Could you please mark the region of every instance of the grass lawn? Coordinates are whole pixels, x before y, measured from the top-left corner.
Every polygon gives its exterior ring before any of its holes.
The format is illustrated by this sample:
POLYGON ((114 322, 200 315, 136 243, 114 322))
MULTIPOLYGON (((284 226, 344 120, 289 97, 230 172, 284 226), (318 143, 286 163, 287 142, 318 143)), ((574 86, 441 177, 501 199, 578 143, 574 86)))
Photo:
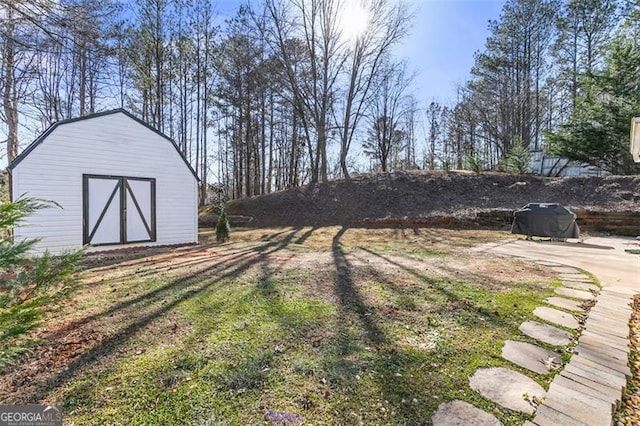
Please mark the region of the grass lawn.
POLYGON ((417 229, 351 229, 325 228, 234 230, 231 243, 217 245, 212 231, 202 231, 202 245, 169 250, 163 249, 113 256, 90 256, 77 288, 70 297, 48 308, 43 324, 32 333, 43 343, 0 375, 0 401, 7 403, 45 402, 62 404, 66 425, 103 424, 277 424, 284 417, 292 424, 426 424, 441 401, 463 399, 497 416, 505 425, 520 424, 528 417, 499 407, 470 389, 468 379, 478 367, 503 365, 522 372, 545 386, 552 376, 537 376, 503 361, 500 355, 505 339, 528 341, 517 329, 560 283, 542 267, 512 259, 494 258, 469 250, 474 244, 513 237, 500 232, 417 229))

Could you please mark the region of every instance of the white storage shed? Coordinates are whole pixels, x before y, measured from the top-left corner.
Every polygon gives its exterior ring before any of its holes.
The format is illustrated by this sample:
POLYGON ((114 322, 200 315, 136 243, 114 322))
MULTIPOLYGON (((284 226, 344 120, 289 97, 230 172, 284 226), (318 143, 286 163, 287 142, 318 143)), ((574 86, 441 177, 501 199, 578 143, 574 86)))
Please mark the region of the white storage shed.
POLYGON ((54 201, 62 208, 45 208, 28 217, 24 225, 13 230, 16 241, 28 238, 41 238, 32 251, 56 254, 88 244, 91 249, 197 243, 198 178, 174 142, 166 136, 124 110, 120 109, 55 123, 22 152, 9 166, 12 199, 25 196, 54 201))

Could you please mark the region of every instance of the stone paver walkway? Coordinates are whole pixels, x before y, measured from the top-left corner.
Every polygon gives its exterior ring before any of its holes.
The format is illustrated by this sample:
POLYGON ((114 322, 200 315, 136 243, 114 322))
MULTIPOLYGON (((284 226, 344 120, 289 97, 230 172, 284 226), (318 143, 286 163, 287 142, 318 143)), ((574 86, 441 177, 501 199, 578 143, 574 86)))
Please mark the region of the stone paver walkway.
MULTIPOLYGON (((573 353, 567 366, 562 366, 562 351, 575 340, 571 333, 551 325, 535 321, 526 321, 518 328, 524 335, 559 348, 555 352, 527 342, 508 340, 503 346, 502 357, 510 362, 535 374, 544 375, 555 369, 562 369, 554 378, 547 391, 530 378, 509 368, 497 367, 478 369, 469 380, 470 387, 486 398, 506 408, 534 415, 533 421, 524 422, 524 426, 611 426, 613 413, 620 401, 624 387, 631 374, 628 364, 630 303, 634 294, 640 292, 640 257, 629 258, 622 241, 597 239, 586 245, 549 244, 519 241, 484 245, 476 250, 510 257, 517 256, 531 259, 557 273, 563 284, 553 291, 558 295, 547 298, 546 303, 554 307, 540 306, 532 312, 543 321, 580 332, 578 343, 570 349, 573 353), (605 288, 601 289, 579 269, 592 272, 605 288)), ((495 425, 501 424, 495 417, 464 401, 451 401, 441 404, 431 420, 434 426, 447 426, 468 424, 495 425)))
POLYGON ((559 325, 567 328, 574 329, 578 329, 580 326, 578 322, 574 316, 570 313, 560 310, 543 306, 536 308, 533 312, 536 316, 545 321, 559 325))
MULTIPOLYGON (((507 340, 504 344, 501 355, 503 359, 536 375, 544 376, 557 369, 562 367, 564 346, 574 342, 574 335, 553 326, 535 321, 526 321, 518 327, 524 335, 555 346, 561 346, 555 351, 525 341, 507 340)), ((546 393, 542 387, 531 378, 508 367, 479 368, 469 380, 470 387, 486 398, 503 407, 533 415, 538 404, 543 401, 546 393)), ((435 426, 458 424, 468 417, 471 412, 477 413, 479 409, 468 404, 442 403, 432 421, 435 426)), ((578 327, 577 321, 571 313, 540 306, 538 310, 542 317, 549 312, 549 317, 566 326, 568 321, 571 327, 578 327)), ((547 302, 561 301, 561 305, 566 304, 577 313, 584 314, 587 308, 581 300, 552 297, 547 302)), ((574 268, 554 264, 548 266, 559 272, 571 274, 580 279, 581 272, 574 268)), ((489 413, 481 412, 483 417, 489 413)))
POLYGON ((502 423, 492 415, 464 401, 458 400, 454 400, 440 405, 431 420, 433 426, 467 426, 471 425, 478 426, 502 426, 502 423))
POLYGON ((565 331, 547 324, 541 323, 534 321, 526 321, 518 328, 522 333, 539 341, 556 346, 565 346, 572 342, 573 336, 569 333, 565 331))
POLYGON ((537 383, 525 375, 509 369, 501 367, 479 368, 469 380, 471 388, 478 392, 488 399, 502 406, 512 410, 532 414, 535 410, 534 400, 540 400, 546 395, 544 389, 537 383))
POLYGON ((582 300, 590 300, 595 298, 594 294, 591 292, 573 289, 571 288, 562 287, 555 289, 554 293, 564 296, 582 300))
MULTIPOLYGON (((543 262, 549 265, 558 263, 583 269, 595 275, 603 287, 616 286, 630 287, 640 292, 640 256, 627 253, 624 250, 630 247, 637 247, 637 242, 634 238, 590 237, 585 242, 586 244, 573 242, 565 243, 517 240, 516 241, 488 244, 478 247, 477 251, 500 255, 515 256, 543 262)), ((560 274, 568 280, 576 277, 572 274, 560 274)))
POLYGON ((570 311, 580 311, 582 302, 576 301, 562 297, 550 297, 546 299, 547 303, 556 307, 570 311))
MULTIPOLYGON (((624 387, 631 374, 628 364, 629 345, 628 340, 629 331, 628 324, 631 312, 630 303, 634 294, 640 293, 640 256, 624 253, 625 249, 630 240, 597 238, 585 245, 522 241, 483 246, 477 250, 507 256, 517 256, 535 260, 559 273, 564 285, 555 292, 570 302, 563 302, 551 297, 548 303, 572 311, 576 302, 587 301, 582 307, 588 307, 590 300, 596 298, 597 287, 590 283, 590 278, 569 267, 576 267, 593 273, 599 280, 603 288, 582 327, 582 332, 570 361, 553 380, 541 405, 536 409, 533 421, 525 424, 541 426, 571 425, 611 426, 613 413, 620 401, 624 387)), ((533 312, 545 321, 574 329, 580 328, 575 318, 570 313, 546 307, 539 307, 533 312)), ((520 326, 531 333, 539 333, 540 327, 527 322, 520 326)))
POLYGON ((563 284, 565 287, 588 291, 598 291, 599 289, 598 287, 592 284, 582 282, 574 281, 569 281, 565 280, 564 279, 563 284))
POLYGON ((613 412, 620 400, 627 378, 631 376, 628 364, 628 319, 631 312, 630 306, 624 306, 624 302, 634 293, 620 295, 610 289, 603 289, 596 304, 591 310, 571 359, 559 375, 555 377, 548 390, 545 400, 536 412, 533 424, 541 426, 565 424, 586 425, 611 425, 613 412))
POLYGON ((545 349, 533 344, 524 342, 519 342, 508 340, 503 347, 502 352, 502 357, 513 363, 533 372, 544 375, 557 368, 561 363, 561 354, 551 351, 545 349))

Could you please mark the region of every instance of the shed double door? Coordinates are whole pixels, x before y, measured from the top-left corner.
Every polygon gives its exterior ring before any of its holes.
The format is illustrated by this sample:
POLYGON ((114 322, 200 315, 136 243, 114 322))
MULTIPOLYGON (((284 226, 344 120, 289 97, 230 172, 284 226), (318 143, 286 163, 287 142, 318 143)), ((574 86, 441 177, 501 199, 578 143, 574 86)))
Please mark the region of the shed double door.
POLYGON ((100 245, 108 245, 156 241, 155 204, 155 179, 134 177, 91 175, 83 175, 83 244, 100 245))

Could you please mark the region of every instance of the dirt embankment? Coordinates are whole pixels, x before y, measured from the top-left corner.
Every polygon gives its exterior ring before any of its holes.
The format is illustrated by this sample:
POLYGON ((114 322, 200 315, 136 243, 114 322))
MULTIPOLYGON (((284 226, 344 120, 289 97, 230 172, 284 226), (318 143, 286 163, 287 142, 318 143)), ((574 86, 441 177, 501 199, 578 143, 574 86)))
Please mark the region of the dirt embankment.
MULTIPOLYGON (((636 235, 640 232, 640 176, 622 176, 563 178, 546 178, 534 176, 518 176, 495 173, 473 174, 461 172, 397 172, 357 176, 350 181, 338 180, 323 184, 308 185, 272 194, 232 201, 228 206, 228 211, 239 225, 250 218, 249 226, 321 226, 338 225, 361 226, 430 226, 501 227, 510 222, 513 211, 530 202, 560 203, 572 209, 586 230, 597 230, 636 235)), ((211 215, 203 214, 203 223, 212 220, 211 215)))

